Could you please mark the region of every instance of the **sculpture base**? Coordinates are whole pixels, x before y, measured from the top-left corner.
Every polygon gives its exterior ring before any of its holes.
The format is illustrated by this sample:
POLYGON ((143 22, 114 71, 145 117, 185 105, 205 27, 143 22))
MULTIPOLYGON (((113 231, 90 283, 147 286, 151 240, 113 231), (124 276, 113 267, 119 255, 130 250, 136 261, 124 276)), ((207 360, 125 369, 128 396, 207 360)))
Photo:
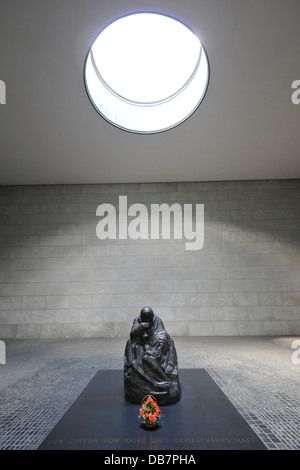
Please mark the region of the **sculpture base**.
POLYGON ((153 395, 158 403, 160 405, 164 405, 176 403, 181 397, 181 387, 178 373, 170 374, 165 381, 158 382, 158 380, 151 376, 151 371, 146 369, 147 375, 147 379, 145 379, 145 372, 138 363, 134 363, 130 367, 124 366, 124 393, 126 401, 133 403, 140 403, 145 395, 153 395))
POLYGON ((145 388, 142 383, 134 382, 128 379, 125 374, 124 379, 125 400, 129 402, 134 403, 140 404, 143 399, 144 395, 150 395, 154 396, 156 400, 159 405, 164 405, 173 404, 180 400, 181 396, 181 389, 180 382, 178 376, 176 377, 177 381, 172 381, 171 387, 169 387, 165 390, 159 390, 155 389, 145 388))

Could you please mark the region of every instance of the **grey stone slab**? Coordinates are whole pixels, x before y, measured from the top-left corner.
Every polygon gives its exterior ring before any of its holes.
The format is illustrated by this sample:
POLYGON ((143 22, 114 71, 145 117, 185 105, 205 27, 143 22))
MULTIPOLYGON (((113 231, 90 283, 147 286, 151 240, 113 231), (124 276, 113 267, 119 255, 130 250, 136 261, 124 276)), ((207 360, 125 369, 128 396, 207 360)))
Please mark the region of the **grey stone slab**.
MULTIPOLYGON (((224 314, 224 308, 222 307, 200 307, 200 321, 201 323, 209 321, 213 322, 216 321, 221 321, 225 319, 224 314)), ((201 325, 200 324, 200 329, 201 327, 201 325)))
POLYGON ((241 280, 233 279, 235 280, 229 279, 224 279, 220 281, 221 287, 221 291, 224 292, 242 292, 245 290, 243 281, 241 280))
POLYGON ((282 305, 282 294, 279 292, 260 292, 256 295, 258 296, 259 305, 272 305, 270 306, 278 305, 282 305))
POLYGON ((300 292, 285 292, 281 294, 282 298, 282 301, 284 305, 292 305, 299 306, 300 304, 300 292))
POLYGON ((227 321, 246 320, 248 320, 249 315, 248 313, 248 309, 244 307, 225 307, 223 308, 224 314, 224 320, 227 321))
POLYGON ((28 339, 41 338, 41 333, 42 325, 40 322, 37 324, 21 324, 17 325, 16 336, 17 339, 28 339))
MULTIPOLYGON (((249 320, 253 321, 254 320, 270 320, 274 319, 273 307, 269 306, 265 306, 251 307, 248 306, 247 308, 249 316, 249 320)), ((264 331, 260 332, 263 333, 263 332, 264 331)))
POLYGON ((239 320, 238 323, 238 328, 241 335, 251 336, 256 335, 260 335, 260 336, 266 333, 265 329, 264 331, 264 326, 262 321, 256 320, 249 321, 239 320))
POLYGON ((249 292, 245 292, 243 293, 235 293, 233 294, 234 304, 236 306, 242 306, 240 307, 247 306, 254 306, 258 305, 258 297, 256 293, 249 292))
POLYGON ((265 334, 274 335, 286 335, 290 334, 288 326, 288 322, 284 320, 285 321, 276 321, 272 320, 274 321, 265 321, 263 322, 263 326, 265 334))
POLYGON ((263 279, 258 279, 254 278, 256 279, 244 279, 243 282, 243 286, 245 291, 248 292, 258 292, 262 291, 263 292, 268 290, 268 287, 267 280, 263 279))
POLYGON ((228 336, 239 335, 238 324, 236 321, 215 321, 214 324, 214 334, 218 336, 228 336))
POLYGON ((199 322, 189 322, 188 325, 188 332, 190 337, 195 336, 199 336, 204 337, 202 336, 207 336, 209 337, 214 336, 214 322, 212 321, 203 321, 199 322))
POLYGON ((296 321, 300 319, 299 316, 299 307, 295 306, 273 306, 272 308, 273 316, 274 320, 288 320, 286 321, 292 320, 296 321))

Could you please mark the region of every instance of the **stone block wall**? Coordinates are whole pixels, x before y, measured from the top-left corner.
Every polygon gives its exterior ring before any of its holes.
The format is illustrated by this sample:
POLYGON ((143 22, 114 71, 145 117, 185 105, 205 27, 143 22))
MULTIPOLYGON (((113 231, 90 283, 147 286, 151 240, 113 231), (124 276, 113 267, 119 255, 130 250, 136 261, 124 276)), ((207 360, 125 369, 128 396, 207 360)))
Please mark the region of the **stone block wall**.
POLYGON ((300 335, 300 180, 262 180, 258 181, 244 181, 94 185, 22 186, 0 186, 0 338, 128 337, 132 322, 144 305, 150 305, 161 318, 171 336, 258 335, 300 335), (143 203, 148 210, 154 204, 204 204, 204 244, 202 250, 186 251, 184 239, 148 239, 99 239, 96 234, 98 205, 108 203, 118 207, 119 195, 127 195, 128 205, 143 203))

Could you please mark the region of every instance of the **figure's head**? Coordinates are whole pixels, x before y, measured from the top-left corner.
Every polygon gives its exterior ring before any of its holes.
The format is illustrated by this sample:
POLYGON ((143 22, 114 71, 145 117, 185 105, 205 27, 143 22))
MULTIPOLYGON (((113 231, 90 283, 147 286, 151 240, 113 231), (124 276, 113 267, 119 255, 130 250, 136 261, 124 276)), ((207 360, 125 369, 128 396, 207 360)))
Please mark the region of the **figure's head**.
POLYGON ((142 308, 140 315, 142 322, 151 323, 153 323, 152 322, 154 318, 154 313, 151 307, 146 306, 142 308))

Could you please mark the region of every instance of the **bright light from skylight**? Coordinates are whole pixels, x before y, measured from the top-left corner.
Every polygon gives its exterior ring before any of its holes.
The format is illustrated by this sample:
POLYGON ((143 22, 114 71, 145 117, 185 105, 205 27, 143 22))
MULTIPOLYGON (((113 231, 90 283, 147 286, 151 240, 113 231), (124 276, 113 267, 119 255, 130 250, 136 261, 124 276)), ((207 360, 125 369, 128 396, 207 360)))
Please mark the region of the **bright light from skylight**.
POLYGON ((85 67, 85 82, 90 99, 99 113, 114 125, 133 132, 149 133, 162 131, 174 127, 191 115, 203 99, 208 84, 209 70, 206 54, 199 40, 191 30, 180 22, 167 16, 153 13, 137 13, 118 19, 105 28, 96 39, 89 52, 85 67))

